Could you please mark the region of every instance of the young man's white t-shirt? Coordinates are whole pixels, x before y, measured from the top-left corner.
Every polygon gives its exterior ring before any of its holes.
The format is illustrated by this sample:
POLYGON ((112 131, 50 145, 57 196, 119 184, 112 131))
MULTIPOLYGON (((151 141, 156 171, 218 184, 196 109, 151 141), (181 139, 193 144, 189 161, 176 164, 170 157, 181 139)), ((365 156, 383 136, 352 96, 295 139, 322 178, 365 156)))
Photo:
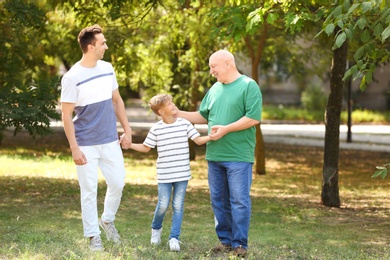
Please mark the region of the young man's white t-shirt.
POLYGON ((75 103, 75 116, 73 120, 75 128, 76 139, 79 146, 89 146, 109 143, 118 139, 116 124, 116 117, 112 101, 112 93, 118 86, 115 73, 111 64, 105 61, 99 60, 94 68, 87 68, 80 65, 78 61, 62 78, 61 102, 75 103))

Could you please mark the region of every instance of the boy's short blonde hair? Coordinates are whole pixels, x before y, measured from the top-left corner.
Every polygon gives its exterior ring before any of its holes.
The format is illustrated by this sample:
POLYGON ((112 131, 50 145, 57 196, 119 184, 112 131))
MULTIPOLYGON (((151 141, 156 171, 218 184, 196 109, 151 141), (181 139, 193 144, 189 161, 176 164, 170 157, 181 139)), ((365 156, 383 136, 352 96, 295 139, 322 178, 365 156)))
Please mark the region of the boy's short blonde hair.
POLYGON ((172 101, 172 96, 169 94, 159 94, 157 95, 156 95, 150 99, 149 105, 152 110, 156 115, 160 116, 158 110, 162 108, 167 102, 172 101))

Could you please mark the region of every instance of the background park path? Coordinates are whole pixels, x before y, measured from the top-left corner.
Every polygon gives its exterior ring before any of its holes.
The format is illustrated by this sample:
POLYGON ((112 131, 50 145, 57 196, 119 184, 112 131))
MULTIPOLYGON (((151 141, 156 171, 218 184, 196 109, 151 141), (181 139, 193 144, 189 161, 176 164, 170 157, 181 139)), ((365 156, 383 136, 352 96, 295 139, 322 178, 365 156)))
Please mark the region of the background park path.
MULTIPOLYGON (((324 147, 325 125, 321 124, 304 124, 282 123, 275 121, 263 121, 261 127, 265 143, 280 143, 297 145, 324 147)), ((352 126, 352 143, 347 143, 347 133, 348 129, 346 125, 340 125, 340 148, 343 149, 369 150, 376 151, 390 152, 390 125, 357 124, 352 126)), ((133 129, 144 129, 148 130, 159 118, 154 115, 149 109, 142 106, 142 100, 136 99, 132 99, 127 109, 127 114, 131 125, 133 129)), ((207 133, 207 125, 196 125, 197 129, 204 134, 207 133)))
MULTIPOLYGON (((296 145, 324 147, 325 125, 321 124, 304 124, 284 123, 277 121, 263 121, 261 127, 262 132, 265 143, 279 143, 296 145)), ((347 143, 347 133, 348 129, 346 125, 340 125, 340 149, 346 149, 367 150, 371 151, 390 152, 390 125, 360 124, 352 125, 352 142, 347 143)), ((134 132, 145 137, 148 131, 153 124, 160 119, 152 113, 150 109, 143 106, 143 101, 139 99, 131 99, 126 109, 130 124, 134 132)), ((195 125, 199 132, 203 134, 207 134, 207 125, 195 125)), ((53 122, 53 126, 62 126, 62 122, 53 122)))

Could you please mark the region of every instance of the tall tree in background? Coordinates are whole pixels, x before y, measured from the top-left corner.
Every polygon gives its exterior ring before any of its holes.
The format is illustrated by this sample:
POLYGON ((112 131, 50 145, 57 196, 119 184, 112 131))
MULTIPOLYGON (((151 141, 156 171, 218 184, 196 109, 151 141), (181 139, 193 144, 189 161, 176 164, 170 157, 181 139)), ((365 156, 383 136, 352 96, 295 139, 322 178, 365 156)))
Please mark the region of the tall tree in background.
MULTIPOLYGON (((283 66, 287 77, 293 76, 297 79, 303 71, 308 70, 304 65, 310 60, 300 48, 294 48, 296 45, 294 34, 286 34, 286 28, 288 24, 295 23, 291 30, 300 31, 303 27, 302 18, 297 20, 293 19, 296 14, 296 6, 302 5, 293 1, 282 1, 284 2, 270 0, 254 1, 246 0, 248 1, 220 1, 218 6, 212 10, 212 14, 216 24, 214 29, 217 36, 223 39, 224 37, 230 40, 231 48, 248 56, 251 66, 251 76, 260 86, 259 77, 260 65, 262 65, 263 70, 276 65, 283 66)), ((263 137, 260 126, 258 125, 256 139, 257 139, 256 154, 256 174, 266 174, 265 159, 265 150, 263 137)), ((301 31, 301 39, 307 36, 301 31)))
POLYGON ((1 32, 0 45, 0 144, 3 137, 4 131, 8 128, 12 128, 15 135, 25 128, 32 136, 50 134, 50 123, 51 119, 59 119, 59 114, 55 112, 58 94, 56 71, 56 69, 51 62, 45 55, 45 46, 42 40, 39 36, 46 34, 45 25, 46 21, 45 10, 40 6, 28 1, 0 1, 0 28, 1 32))
MULTIPOLYGON (((389 62, 389 58, 390 16, 390 10, 386 0, 379 1, 364 1, 354 4, 347 0, 336 1, 332 3, 325 1, 304 1, 284 1, 282 5, 285 9, 285 13, 282 18, 285 22, 286 28, 290 33, 299 33, 304 26, 312 26, 320 22, 324 25, 319 35, 326 33, 334 43, 332 48, 333 56, 331 71, 331 82, 329 98, 325 113, 325 141, 322 189, 321 196, 322 202, 325 206, 340 207, 340 202, 338 182, 339 132, 342 98, 342 92, 344 81, 350 77, 361 80, 360 86, 363 91, 372 80, 373 71, 381 64, 389 62), (353 43, 353 46, 358 46, 353 55, 356 64, 346 71, 346 64, 348 48, 348 42, 353 43)), ((253 14, 248 17, 247 26, 249 30, 258 24, 259 18, 253 14)), ((260 16, 262 9, 253 10, 260 16)))
POLYGON ((324 23, 324 30, 319 33, 324 32, 335 39, 333 47, 333 59, 331 71, 330 93, 326 109, 325 122, 325 138, 324 157, 323 176, 321 198, 323 205, 331 207, 340 207, 340 202, 338 182, 339 134, 340 119, 342 98, 342 92, 345 80, 352 76, 355 80, 361 78, 360 86, 363 91, 372 80, 372 76, 377 66, 384 63, 388 63, 390 59, 390 47, 388 39, 390 36, 390 10, 385 0, 381 1, 368 1, 352 4, 349 0, 342 1, 337 5, 331 6, 324 11, 326 19, 324 23), (348 42, 354 42, 359 46, 354 55, 354 60, 356 64, 346 72, 348 42))

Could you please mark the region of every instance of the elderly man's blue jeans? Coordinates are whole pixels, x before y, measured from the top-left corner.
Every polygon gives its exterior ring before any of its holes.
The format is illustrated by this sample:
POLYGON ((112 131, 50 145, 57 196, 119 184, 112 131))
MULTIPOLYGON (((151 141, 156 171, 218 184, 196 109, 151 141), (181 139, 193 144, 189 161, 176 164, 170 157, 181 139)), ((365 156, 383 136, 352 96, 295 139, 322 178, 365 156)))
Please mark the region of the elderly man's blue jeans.
POLYGON ((158 183, 158 201, 157 205, 155 209, 154 217, 152 223, 152 229, 159 230, 162 226, 163 220, 166 212, 169 206, 172 192, 173 191, 172 207, 173 211, 171 229, 169 239, 174 238, 179 239, 184 211, 184 202, 188 181, 179 181, 181 182, 165 183, 158 183))
POLYGON ((252 181, 252 163, 242 162, 216 162, 208 161, 208 177, 212 207, 214 213, 216 233, 221 243, 230 245, 234 248, 241 245, 242 247, 247 248, 251 211, 250 189, 252 181))

